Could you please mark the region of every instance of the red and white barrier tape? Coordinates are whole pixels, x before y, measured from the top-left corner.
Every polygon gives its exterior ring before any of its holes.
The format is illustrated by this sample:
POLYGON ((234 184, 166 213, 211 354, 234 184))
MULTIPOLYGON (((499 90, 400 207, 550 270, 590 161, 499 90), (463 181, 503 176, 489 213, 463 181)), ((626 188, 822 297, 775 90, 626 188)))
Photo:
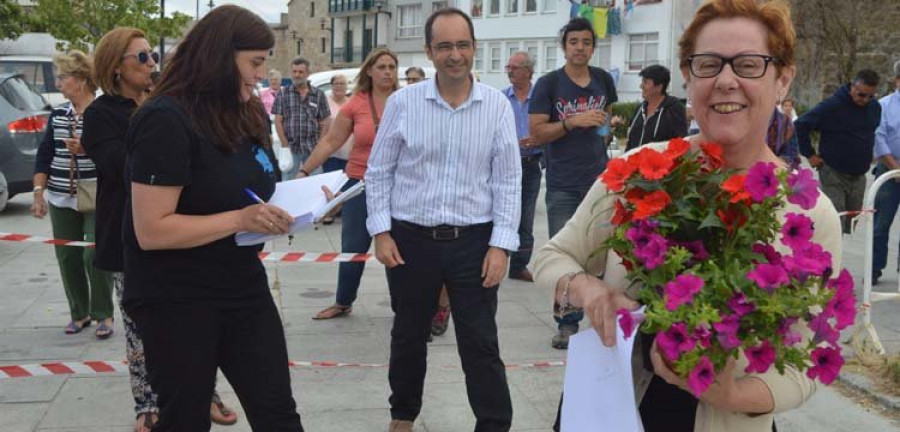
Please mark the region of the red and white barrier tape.
MULTIPOLYGON (((313 263, 358 262, 365 262, 373 258, 372 254, 358 253, 345 253, 327 252, 323 253, 307 252, 261 252, 258 257, 265 262, 290 262, 313 263)), ((64 240, 24 234, 20 234, 4 233, 0 232, 0 241, 21 242, 30 242, 61 246, 84 247, 94 247, 94 242, 64 240)))
POLYGON ((858 216, 862 214, 871 214, 875 213, 875 209, 862 209, 864 210, 849 211, 839 212, 838 215, 839 217, 844 216, 854 217, 858 216))
MULTIPOLYGON (((110 373, 128 373, 128 364, 123 361, 84 361, 82 362, 60 362, 24 365, 18 365, 0 366, 0 380, 6 379, 61 375, 94 375, 110 373)), ((324 361, 289 361, 288 366, 294 368, 386 368, 388 364, 348 363, 324 361)), ((565 366, 566 361, 544 361, 532 363, 507 364, 506 368, 511 370, 515 369, 544 368, 565 366)), ((459 368, 459 365, 447 365, 442 368, 459 368)))

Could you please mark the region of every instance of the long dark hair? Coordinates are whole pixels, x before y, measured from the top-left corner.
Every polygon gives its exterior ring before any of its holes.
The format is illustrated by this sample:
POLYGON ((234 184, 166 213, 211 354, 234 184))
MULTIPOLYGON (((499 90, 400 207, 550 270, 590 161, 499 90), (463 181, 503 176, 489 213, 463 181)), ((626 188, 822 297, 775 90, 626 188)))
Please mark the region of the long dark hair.
POLYGON ((241 98, 241 76, 235 61, 235 54, 239 51, 254 50, 269 50, 274 44, 274 36, 266 23, 256 15, 246 9, 232 5, 223 5, 213 9, 189 31, 164 69, 159 83, 150 98, 165 95, 171 97, 184 108, 198 132, 202 135, 212 138, 213 144, 224 151, 232 151, 247 137, 265 146, 269 146, 269 130, 264 114, 265 110, 258 97, 254 96, 246 103, 241 98))

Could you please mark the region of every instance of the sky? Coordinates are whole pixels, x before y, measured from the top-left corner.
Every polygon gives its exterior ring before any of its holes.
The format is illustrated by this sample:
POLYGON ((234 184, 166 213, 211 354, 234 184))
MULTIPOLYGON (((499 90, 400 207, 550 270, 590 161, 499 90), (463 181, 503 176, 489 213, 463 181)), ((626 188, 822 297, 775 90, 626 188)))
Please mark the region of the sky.
MULTIPOLYGON (((287 13, 287 9, 288 0, 213 0, 213 3, 217 6, 224 4, 233 4, 241 6, 250 10, 261 16, 266 22, 275 23, 279 22, 281 13, 287 13)), ((165 0, 166 13, 168 14, 174 11, 178 11, 194 17, 196 12, 197 0, 165 0)), ((209 11, 209 0, 199 0, 201 17, 209 11)))

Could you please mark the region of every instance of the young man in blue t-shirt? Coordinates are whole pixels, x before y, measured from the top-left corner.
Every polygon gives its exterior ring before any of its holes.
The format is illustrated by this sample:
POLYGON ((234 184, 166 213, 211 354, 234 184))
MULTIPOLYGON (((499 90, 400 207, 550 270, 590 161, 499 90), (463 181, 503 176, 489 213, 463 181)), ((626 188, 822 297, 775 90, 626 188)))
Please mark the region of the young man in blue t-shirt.
MULTIPOLYGON (((574 18, 561 29, 561 42, 566 60, 564 67, 543 76, 535 85, 529 111, 530 134, 538 144, 546 144, 546 202, 550 237, 554 236, 572 216, 599 174, 604 171, 607 161, 605 138, 609 133, 608 122, 611 113, 610 106, 618 100, 613 78, 605 70, 587 66, 596 46, 596 35, 590 22, 583 18, 574 18)), ((559 328, 552 340, 553 348, 567 349, 569 335, 576 333, 583 313, 577 312, 556 318, 559 328)))

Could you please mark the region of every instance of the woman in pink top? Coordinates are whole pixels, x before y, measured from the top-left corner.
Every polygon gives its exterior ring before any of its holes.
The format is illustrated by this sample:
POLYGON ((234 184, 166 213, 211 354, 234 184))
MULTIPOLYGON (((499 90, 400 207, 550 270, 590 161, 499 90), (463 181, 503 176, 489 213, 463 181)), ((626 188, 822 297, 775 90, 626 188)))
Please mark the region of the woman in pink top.
MULTIPOLYGON (((340 110, 327 134, 317 145, 298 175, 304 176, 316 169, 343 145, 350 135, 354 135, 354 142, 345 171, 351 180, 346 184, 345 189, 364 179, 367 163, 375 138, 378 124, 388 97, 399 88, 397 77, 397 56, 389 50, 381 48, 370 53, 361 68, 352 96, 340 110)), ((342 253, 366 253, 372 242, 366 227, 366 198, 364 193, 344 203, 342 211, 342 253)), ((365 263, 340 263, 336 303, 315 315, 313 319, 327 319, 348 315, 352 310, 352 303, 356 298, 365 263)))
POLYGON ((276 96, 281 88, 282 75, 278 70, 274 69, 269 71, 268 78, 269 87, 261 90, 260 89, 259 96, 266 110, 267 114, 271 115, 271 110, 276 96))

